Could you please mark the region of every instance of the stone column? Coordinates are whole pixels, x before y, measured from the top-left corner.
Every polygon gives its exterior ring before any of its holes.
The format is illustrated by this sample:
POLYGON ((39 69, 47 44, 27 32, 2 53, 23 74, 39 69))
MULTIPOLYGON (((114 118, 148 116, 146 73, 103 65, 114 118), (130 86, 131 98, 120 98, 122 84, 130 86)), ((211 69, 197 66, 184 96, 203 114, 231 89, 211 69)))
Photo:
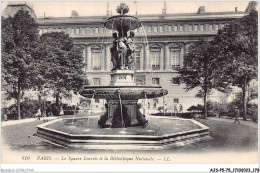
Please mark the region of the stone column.
POLYGON ((105 61, 106 67, 105 69, 106 71, 110 71, 112 69, 110 65, 111 63, 111 57, 110 46, 108 43, 106 46, 106 57, 105 61))
POLYGON ((164 69, 164 53, 165 55, 164 51, 163 47, 164 49, 164 45, 161 49, 160 56, 160 71, 163 71, 164 69))
POLYGON ((145 49, 144 53, 145 51, 144 64, 145 64, 144 69, 145 70, 147 71, 150 70, 150 63, 149 50, 149 46, 147 45, 145 45, 145 49))
POLYGON ((84 59, 84 63, 86 64, 85 69, 86 72, 88 69, 88 64, 87 51, 87 47, 88 46, 84 45, 83 55, 84 59))
POLYGON ((102 47, 105 47, 105 45, 103 45, 101 46, 102 52, 102 56, 100 64, 101 62, 101 71, 104 71, 105 70, 106 56, 106 49, 102 47))
POLYGON ((184 42, 182 48, 181 47, 180 60, 180 67, 181 69, 184 65, 184 58, 187 52, 187 42, 184 42))
POLYGON ((90 46, 88 44, 87 49, 87 70, 92 70, 92 63, 91 50, 90 46))
POLYGON ((186 42, 184 42, 183 45, 183 56, 181 58, 180 68, 181 67, 185 66, 184 65, 184 60, 185 56, 188 52, 188 48, 186 47, 188 47, 188 43, 186 42))
POLYGON ((166 43, 164 46, 164 60, 165 60, 164 62, 165 68, 163 68, 167 71, 168 71, 170 66, 170 63, 169 58, 170 60, 169 55, 170 57, 169 52, 169 47, 166 43))
POLYGON ((142 46, 140 53, 140 71, 143 71, 144 67, 143 68, 144 64, 143 61, 144 63, 144 53, 143 48, 142 46))

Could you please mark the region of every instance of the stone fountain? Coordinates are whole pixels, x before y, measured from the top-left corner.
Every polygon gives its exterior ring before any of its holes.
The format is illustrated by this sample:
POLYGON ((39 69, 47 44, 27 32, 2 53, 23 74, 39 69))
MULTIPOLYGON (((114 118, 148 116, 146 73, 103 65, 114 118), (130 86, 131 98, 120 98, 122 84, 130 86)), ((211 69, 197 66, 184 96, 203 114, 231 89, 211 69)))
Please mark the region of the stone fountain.
POLYGON ((99 122, 100 126, 105 127, 111 127, 113 128, 134 126, 141 125, 145 125, 147 122, 144 117, 140 116, 138 113, 137 105, 138 99, 146 99, 160 97, 165 95, 169 92, 160 86, 137 86, 135 82, 134 59, 134 54, 135 48, 133 44, 134 34, 133 30, 134 30, 142 26, 141 22, 138 18, 131 16, 125 15, 129 10, 128 6, 123 3, 117 7, 117 11, 120 15, 115 16, 108 18, 104 25, 106 28, 118 31, 112 34, 114 39, 113 46, 111 49, 111 55, 112 59, 113 67, 111 75, 111 79, 110 86, 84 86, 80 92, 80 94, 85 97, 90 98, 106 99, 108 104, 107 113, 105 113, 99 122))
POLYGON ((166 95, 168 92, 160 86, 137 86, 135 82, 135 74, 133 61, 135 48, 133 44, 134 32, 131 31, 143 26, 136 17, 125 15, 129 10, 126 4, 122 3, 117 9, 119 15, 108 18, 104 25, 108 29, 116 30, 117 32, 113 34, 114 41, 111 50, 113 68, 111 71, 111 81, 109 86, 85 86, 81 89, 80 94, 85 97, 90 98, 107 99, 106 112, 100 118, 95 116, 71 117, 63 117, 37 126, 37 131, 34 136, 53 145, 57 145, 64 148, 85 149, 104 149, 109 150, 113 149, 126 150, 156 150, 177 147, 203 140, 211 139, 208 127, 192 119, 183 119, 175 117, 163 117, 149 116, 149 123, 144 115, 139 111, 140 107, 137 103, 139 99, 143 99, 160 97, 166 95))

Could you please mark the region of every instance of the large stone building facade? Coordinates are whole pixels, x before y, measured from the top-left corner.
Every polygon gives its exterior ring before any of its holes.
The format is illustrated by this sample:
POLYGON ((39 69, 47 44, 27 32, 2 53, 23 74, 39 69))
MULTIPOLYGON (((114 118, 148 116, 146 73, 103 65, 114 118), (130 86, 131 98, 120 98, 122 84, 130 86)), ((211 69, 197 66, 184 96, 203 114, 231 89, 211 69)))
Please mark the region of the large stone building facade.
MULTIPOLYGON (((202 99, 196 98, 197 89, 186 92, 184 88, 186 86, 180 81, 178 69, 183 67, 185 61, 184 58, 188 50, 190 44, 201 39, 210 40, 217 34, 218 30, 229 24, 229 22, 235 19, 240 18, 248 14, 252 7, 249 6, 245 12, 235 10, 230 12, 206 12, 204 7, 200 7, 197 13, 167 14, 164 8, 162 15, 137 15, 143 26, 134 31, 135 32, 134 43, 136 47, 135 54, 135 59, 136 83, 139 85, 159 85, 168 90, 169 94, 163 98, 148 100, 151 109, 156 110, 159 106, 166 105, 166 107, 170 107, 175 104, 182 104, 185 111, 189 106, 202 103, 202 99)), ((40 34, 48 32, 64 32, 68 34, 74 39, 74 43, 84 48, 83 54, 86 65, 85 69, 91 85, 110 85, 110 73, 112 66, 110 49, 113 41, 112 33, 117 31, 112 31, 105 28, 104 24, 107 18, 110 17, 108 13, 106 16, 91 16, 83 17, 76 15, 69 17, 49 17, 37 18, 36 20, 39 25, 40 34)), ((105 102, 101 100, 96 100, 97 108, 105 102)), ((220 94, 214 94, 210 96, 216 99, 220 94)))

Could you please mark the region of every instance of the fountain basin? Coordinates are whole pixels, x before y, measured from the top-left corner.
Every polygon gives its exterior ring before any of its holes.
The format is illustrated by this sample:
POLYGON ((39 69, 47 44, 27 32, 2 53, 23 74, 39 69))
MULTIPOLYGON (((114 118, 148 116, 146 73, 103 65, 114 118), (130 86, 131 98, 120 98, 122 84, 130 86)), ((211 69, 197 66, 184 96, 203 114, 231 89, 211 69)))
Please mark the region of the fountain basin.
POLYGON ((160 86, 85 86, 81 89, 80 94, 83 96, 88 98, 92 98, 94 94, 95 98, 111 100, 119 100, 118 94, 120 93, 120 96, 122 100, 135 100, 149 98, 155 98, 163 96, 168 94, 168 91, 160 86))
POLYGON ((75 125, 72 127, 71 125, 67 126, 64 122, 67 120, 61 119, 54 120, 38 126, 36 136, 52 144, 67 148, 82 149, 98 149, 141 150, 157 150, 181 146, 203 140, 211 139, 208 127, 192 119, 187 119, 164 117, 149 117, 149 125, 145 127, 119 128, 116 129, 112 128, 101 128, 97 127, 97 121, 98 117, 91 116, 89 122, 89 127, 87 127, 87 122, 84 123, 84 119, 83 117, 78 118, 79 122, 77 122, 77 118, 74 119, 75 125), (160 123, 156 122, 160 121, 160 123))

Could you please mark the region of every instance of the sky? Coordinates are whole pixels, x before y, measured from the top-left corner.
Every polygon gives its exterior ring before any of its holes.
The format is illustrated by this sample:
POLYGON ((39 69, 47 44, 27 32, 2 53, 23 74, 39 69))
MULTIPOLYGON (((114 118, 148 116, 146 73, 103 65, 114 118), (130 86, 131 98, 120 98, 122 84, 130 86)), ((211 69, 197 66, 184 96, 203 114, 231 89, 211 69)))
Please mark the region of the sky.
MULTIPOLYGON (((80 16, 106 15, 108 1, 47 1, 27 1, 26 3, 32 6, 35 12, 37 17, 45 16, 60 17, 66 17, 71 16, 71 11, 76 10, 80 16)), ((245 11, 249 1, 166 1, 167 13, 196 13, 200 6, 205 6, 206 12, 216 12, 231 11, 235 11, 235 7, 238 7, 238 11, 245 11)), ((109 1, 109 7, 112 12, 112 15, 116 15, 116 8, 121 2, 125 2, 129 6, 130 10, 128 14, 133 16, 136 12, 136 8, 138 14, 161 14, 164 6, 164 1, 137 1, 136 5, 134 1, 109 1)), ((9 2, 7 1, 1 1, 1 10, 2 12, 9 2)), ((11 3, 17 3, 17 1, 11 1, 11 3)), ((21 1, 19 2, 23 3, 26 1, 21 1)))

